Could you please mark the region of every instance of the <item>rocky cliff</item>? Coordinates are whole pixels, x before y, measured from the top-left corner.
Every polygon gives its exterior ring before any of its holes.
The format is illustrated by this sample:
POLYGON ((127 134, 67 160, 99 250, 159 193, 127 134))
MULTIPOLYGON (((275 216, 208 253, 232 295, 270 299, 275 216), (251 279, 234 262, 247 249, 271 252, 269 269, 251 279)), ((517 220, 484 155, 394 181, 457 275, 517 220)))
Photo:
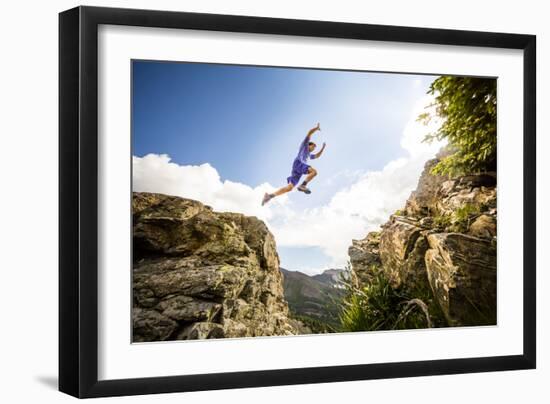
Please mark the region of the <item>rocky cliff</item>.
POLYGON ((197 201, 159 194, 143 193, 133 193, 133 342, 253 336, 288 335, 297 333, 298 323, 288 318, 288 307, 283 295, 283 281, 274 239, 263 222, 255 218, 233 213, 218 213, 197 201))
POLYGON ((431 174, 431 169, 439 160, 440 156, 427 162, 416 189, 407 200, 404 209, 393 214, 378 232, 371 232, 363 240, 353 240, 349 253, 352 268, 359 285, 368 285, 375 274, 382 273, 389 280, 392 288, 403 288, 413 294, 425 295, 427 291, 432 300, 431 311, 441 310, 448 326, 479 325, 496 324, 496 225, 497 221, 496 192, 496 173, 469 175, 451 179, 431 174))

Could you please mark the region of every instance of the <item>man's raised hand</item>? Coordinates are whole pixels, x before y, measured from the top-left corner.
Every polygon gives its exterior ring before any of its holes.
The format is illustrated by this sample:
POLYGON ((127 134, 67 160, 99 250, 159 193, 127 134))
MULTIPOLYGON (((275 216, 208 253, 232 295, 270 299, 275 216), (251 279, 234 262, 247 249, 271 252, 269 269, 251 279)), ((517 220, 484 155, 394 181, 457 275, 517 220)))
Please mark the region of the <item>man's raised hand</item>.
POLYGON ((320 130, 320 125, 318 122, 317 126, 309 130, 308 134, 308 138, 312 136, 314 132, 318 131, 319 130, 320 132, 321 128, 320 130))

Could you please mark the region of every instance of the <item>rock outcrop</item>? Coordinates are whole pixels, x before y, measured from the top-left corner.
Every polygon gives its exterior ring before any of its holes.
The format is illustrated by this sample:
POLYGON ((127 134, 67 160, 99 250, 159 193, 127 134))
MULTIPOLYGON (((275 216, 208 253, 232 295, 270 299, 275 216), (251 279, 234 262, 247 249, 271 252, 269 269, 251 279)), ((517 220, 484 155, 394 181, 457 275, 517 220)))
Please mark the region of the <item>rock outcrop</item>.
POLYGON ((455 325, 496 324, 496 249, 490 241, 458 233, 436 233, 428 235, 428 243, 430 248, 426 251, 425 260, 428 281, 449 325, 455 325))
POLYGON ((299 325, 288 317, 288 307, 283 295, 283 281, 274 239, 263 222, 256 218, 233 213, 219 213, 197 201, 159 194, 143 193, 133 193, 133 342, 213 338, 288 335, 295 334, 299 325))
POLYGON ((402 288, 412 294, 428 292, 449 326, 496 324, 496 227, 497 223, 496 190, 496 173, 469 175, 451 179, 432 174, 431 170, 443 155, 427 162, 416 189, 408 199, 403 210, 391 216, 378 232, 371 232, 362 240, 353 240, 349 253, 352 269, 361 285, 367 285, 373 274, 380 272, 388 279, 393 288, 402 288))
POLYGON ((348 248, 348 253, 353 270, 352 275, 359 284, 367 284, 371 281, 373 276, 378 272, 381 266, 381 262, 379 250, 380 236, 380 232, 370 232, 363 240, 352 240, 352 245, 348 248))

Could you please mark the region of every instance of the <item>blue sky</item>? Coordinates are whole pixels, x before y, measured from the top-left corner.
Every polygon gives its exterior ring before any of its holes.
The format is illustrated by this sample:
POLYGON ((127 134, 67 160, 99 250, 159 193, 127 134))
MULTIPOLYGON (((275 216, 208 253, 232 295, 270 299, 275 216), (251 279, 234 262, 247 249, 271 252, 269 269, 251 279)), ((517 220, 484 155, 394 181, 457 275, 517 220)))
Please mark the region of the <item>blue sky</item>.
MULTIPOLYGON (((350 186, 365 173, 383 169, 386 164, 407 155, 400 143, 413 107, 425 95, 434 76, 227 65, 141 61, 134 61, 132 67, 132 123, 133 155, 139 158, 149 154, 170 155, 171 162, 181 166, 199 166, 206 163, 215 168, 222 182, 227 180, 255 188, 267 183, 274 187, 284 186, 300 143, 310 128, 320 121, 322 130, 313 136, 317 144, 327 143, 325 154, 318 160, 311 161, 320 174, 311 185, 313 193, 307 197, 300 193, 289 193, 288 203, 296 213, 328 204, 336 192, 350 186)), ((282 265, 291 269, 309 264, 319 268, 330 264, 320 247, 281 245, 279 249, 282 265)))

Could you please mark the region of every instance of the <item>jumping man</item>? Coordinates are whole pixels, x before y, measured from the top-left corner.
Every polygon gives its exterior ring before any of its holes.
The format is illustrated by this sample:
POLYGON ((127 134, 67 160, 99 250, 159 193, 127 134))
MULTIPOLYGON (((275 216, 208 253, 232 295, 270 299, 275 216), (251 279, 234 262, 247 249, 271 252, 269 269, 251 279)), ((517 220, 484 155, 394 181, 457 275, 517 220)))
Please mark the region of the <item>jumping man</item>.
POLYGON ((298 183, 302 175, 307 174, 307 177, 297 189, 305 194, 309 194, 312 192, 307 188, 307 184, 319 173, 314 168, 307 164, 308 158, 315 159, 319 158, 322 154, 326 145, 324 142, 320 151, 316 154, 311 153, 315 150, 316 144, 310 140, 314 133, 321 130, 318 122, 317 127, 311 128, 300 146, 298 154, 293 163, 291 175, 287 179, 287 185, 272 193, 265 193, 262 202, 262 206, 275 197, 291 191, 298 183))

